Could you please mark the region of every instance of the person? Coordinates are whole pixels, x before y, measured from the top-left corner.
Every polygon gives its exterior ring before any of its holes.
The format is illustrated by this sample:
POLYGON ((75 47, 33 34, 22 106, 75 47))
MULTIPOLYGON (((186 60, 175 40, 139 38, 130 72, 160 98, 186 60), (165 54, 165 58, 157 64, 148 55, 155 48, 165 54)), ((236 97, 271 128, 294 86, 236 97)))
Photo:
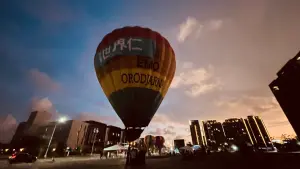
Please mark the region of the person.
POLYGON ((138 154, 138 163, 142 165, 145 164, 146 150, 143 148, 141 148, 138 154))
POLYGON ((108 152, 105 152, 105 157, 107 160, 108 156, 108 152))
POLYGON ((103 156, 103 150, 101 150, 100 153, 100 160, 103 156))
POLYGON ((129 165, 131 161, 131 149, 129 145, 126 156, 126 165, 129 165))

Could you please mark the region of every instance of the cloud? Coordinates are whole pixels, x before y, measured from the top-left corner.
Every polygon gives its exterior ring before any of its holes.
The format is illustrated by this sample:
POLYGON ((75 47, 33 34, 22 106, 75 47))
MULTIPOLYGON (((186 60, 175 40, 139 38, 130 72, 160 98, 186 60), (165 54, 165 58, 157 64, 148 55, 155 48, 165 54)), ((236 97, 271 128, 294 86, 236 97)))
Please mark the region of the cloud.
POLYGON ((207 25, 210 30, 214 30, 215 31, 220 29, 223 24, 223 21, 221 20, 212 20, 208 22, 208 25, 207 25))
POLYGON ((119 123, 120 120, 115 116, 107 115, 101 115, 96 113, 88 112, 82 112, 74 118, 77 120, 86 121, 87 121, 91 120, 100 122, 104 123, 108 125, 114 125, 118 123, 119 123))
POLYGON ((186 20, 186 21, 181 24, 180 23, 179 32, 177 38, 177 40, 181 43, 185 41, 190 35, 194 33, 199 34, 200 34, 202 29, 203 29, 203 25, 201 25, 198 21, 198 20, 193 17, 188 17, 186 20))
POLYGON ((34 111, 45 112, 43 111, 50 113, 51 113, 51 119, 53 120, 57 119, 58 116, 59 118, 59 111, 58 113, 55 107, 51 101, 50 101, 48 97, 43 98, 33 97, 31 100, 30 108, 30 112, 34 111))
POLYGON ((8 114, 8 115, 4 117, 0 117, 0 143, 10 143, 10 142, 14 135, 17 127, 17 122, 15 118, 10 114, 8 114))
POLYGON ((179 88, 183 88, 185 93, 189 96, 194 97, 210 92, 217 89, 220 89, 221 85, 220 80, 214 77, 214 70, 212 66, 210 66, 207 68, 193 68, 193 64, 189 62, 184 62, 183 65, 184 70, 182 70, 179 74, 175 76, 172 83, 170 87, 174 89, 179 88))
POLYGON ((55 112, 55 109, 53 103, 49 100, 50 99, 46 97, 44 98, 39 98, 35 97, 33 98, 32 98, 31 102, 31 106, 30 106, 32 111, 44 111, 55 112))
POLYGON ((37 88, 44 91, 54 92, 59 90, 60 88, 61 90, 61 85, 57 82, 50 78, 48 74, 45 73, 40 71, 37 69, 31 69, 29 72, 29 76, 31 81, 32 81, 36 88, 37 88))
POLYGON ((172 136, 176 135, 176 132, 174 126, 167 126, 167 127, 163 129, 163 135, 171 135, 172 136))
POLYGON ((188 123, 183 123, 176 121, 172 120, 170 117, 171 115, 167 113, 156 113, 148 127, 146 128, 141 137, 145 137, 146 135, 163 136, 165 139, 166 145, 172 145, 172 140, 178 136, 180 135, 184 136, 188 136, 186 137, 184 138, 187 140, 191 140, 191 139, 188 135, 190 134, 189 133, 186 129, 188 128, 188 123))
POLYGON ((168 126, 164 128, 157 128, 154 130, 149 131, 147 134, 153 135, 155 136, 159 136, 161 135, 165 137, 172 136, 176 136, 175 128, 172 126, 168 126))
POLYGON ((192 62, 184 62, 182 66, 183 69, 189 69, 194 67, 194 63, 192 62))
POLYGON ((163 132, 161 128, 157 128, 153 131, 149 131, 148 134, 151 135, 155 136, 159 136, 163 135, 163 132))
POLYGON ((219 30, 222 26, 223 25, 223 21, 221 20, 212 20, 205 22, 202 23, 197 20, 196 18, 189 16, 184 22, 179 25, 179 31, 177 35, 177 40, 180 44, 181 43, 185 42, 188 37, 192 37, 197 38, 200 36, 203 31, 215 31, 219 30))

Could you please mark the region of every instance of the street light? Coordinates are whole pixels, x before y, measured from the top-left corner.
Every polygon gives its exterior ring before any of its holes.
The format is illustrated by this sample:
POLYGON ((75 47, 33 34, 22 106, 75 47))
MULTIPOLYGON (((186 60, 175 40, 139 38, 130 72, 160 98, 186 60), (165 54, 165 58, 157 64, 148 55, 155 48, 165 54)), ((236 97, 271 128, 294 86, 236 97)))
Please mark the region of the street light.
POLYGON ((63 123, 67 120, 66 117, 63 117, 59 118, 55 124, 52 134, 47 147, 44 157, 45 159, 47 156, 47 154, 52 141, 56 128, 57 124, 59 123, 63 123))
POLYGON ((93 133, 95 133, 92 147, 91 156, 93 154, 94 146, 95 141, 97 136, 97 134, 99 131, 99 129, 98 128, 94 128, 93 133))

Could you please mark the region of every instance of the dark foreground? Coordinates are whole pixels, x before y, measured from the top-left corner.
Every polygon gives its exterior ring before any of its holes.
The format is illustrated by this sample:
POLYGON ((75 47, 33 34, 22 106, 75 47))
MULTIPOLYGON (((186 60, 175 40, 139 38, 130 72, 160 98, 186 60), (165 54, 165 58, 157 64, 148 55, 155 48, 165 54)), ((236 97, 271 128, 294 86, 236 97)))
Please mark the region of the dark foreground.
MULTIPOLYGON (((180 156, 165 158, 147 159, 146 165, 140 166, 126 167, 127 168, 157 169, 193 169, 197 168, 206 169, 222 169, 226 168, 231 169, 273 169, 295 169, 300 167, 300 154, 257 154, 249 156, 243 156, 236 154, 212 154, 204 158, 198 158, 183 160, 180 156)), ((102 169, 123 169, 125 168, 124 162, 125 163, 124 159, 119 159, 101 160, 96 159, 92 160, 84 161, 60 162, 56 162, 52 163, 48 162, 31 164, 19 164, 8 166, 0 166, 0 168, 22 168, 45 169, 102 169)))

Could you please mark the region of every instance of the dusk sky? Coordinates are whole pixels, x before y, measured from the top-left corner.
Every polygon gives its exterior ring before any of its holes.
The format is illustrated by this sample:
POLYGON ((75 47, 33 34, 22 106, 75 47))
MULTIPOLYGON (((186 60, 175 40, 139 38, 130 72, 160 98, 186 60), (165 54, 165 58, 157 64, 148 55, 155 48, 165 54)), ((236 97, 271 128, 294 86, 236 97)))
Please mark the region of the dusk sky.
POLYGON ((72 119, 91 120, 98 120, 106 123, 124 127, 107 100, 96 78, 93 61, 97 45, 102 39, 104 35, 119 27, 137 25, 150 28, 159 32, 169 40, 176 54, 177 64, 176 76, 163 102, 149 126, 143 134, 155 134, 164 135, 168 138, 180 138, 191 139, 187 130, 190 119, 207 120, 212 119, 223 121, 227 118, 238 117, 245 117, 249 115, 261 115, 272 137, 284 134, 295 134, 268 87, 269 83, 276 77, 276 73, 288 60, 296 55, 300 49, 300 39, 299 0, 257 0, 253 1, 245 0, 164 0, 139 1, 129 0, 100 1, 54 0, 33 1, 29 0, 2 0, 0 7, 0 17, 1 21, 0 32, 0 117, 10 114, 19 122, 27 120, 29 113, 32 109, 53 111, 57 110, 60 115, 65 115, 72 119))

